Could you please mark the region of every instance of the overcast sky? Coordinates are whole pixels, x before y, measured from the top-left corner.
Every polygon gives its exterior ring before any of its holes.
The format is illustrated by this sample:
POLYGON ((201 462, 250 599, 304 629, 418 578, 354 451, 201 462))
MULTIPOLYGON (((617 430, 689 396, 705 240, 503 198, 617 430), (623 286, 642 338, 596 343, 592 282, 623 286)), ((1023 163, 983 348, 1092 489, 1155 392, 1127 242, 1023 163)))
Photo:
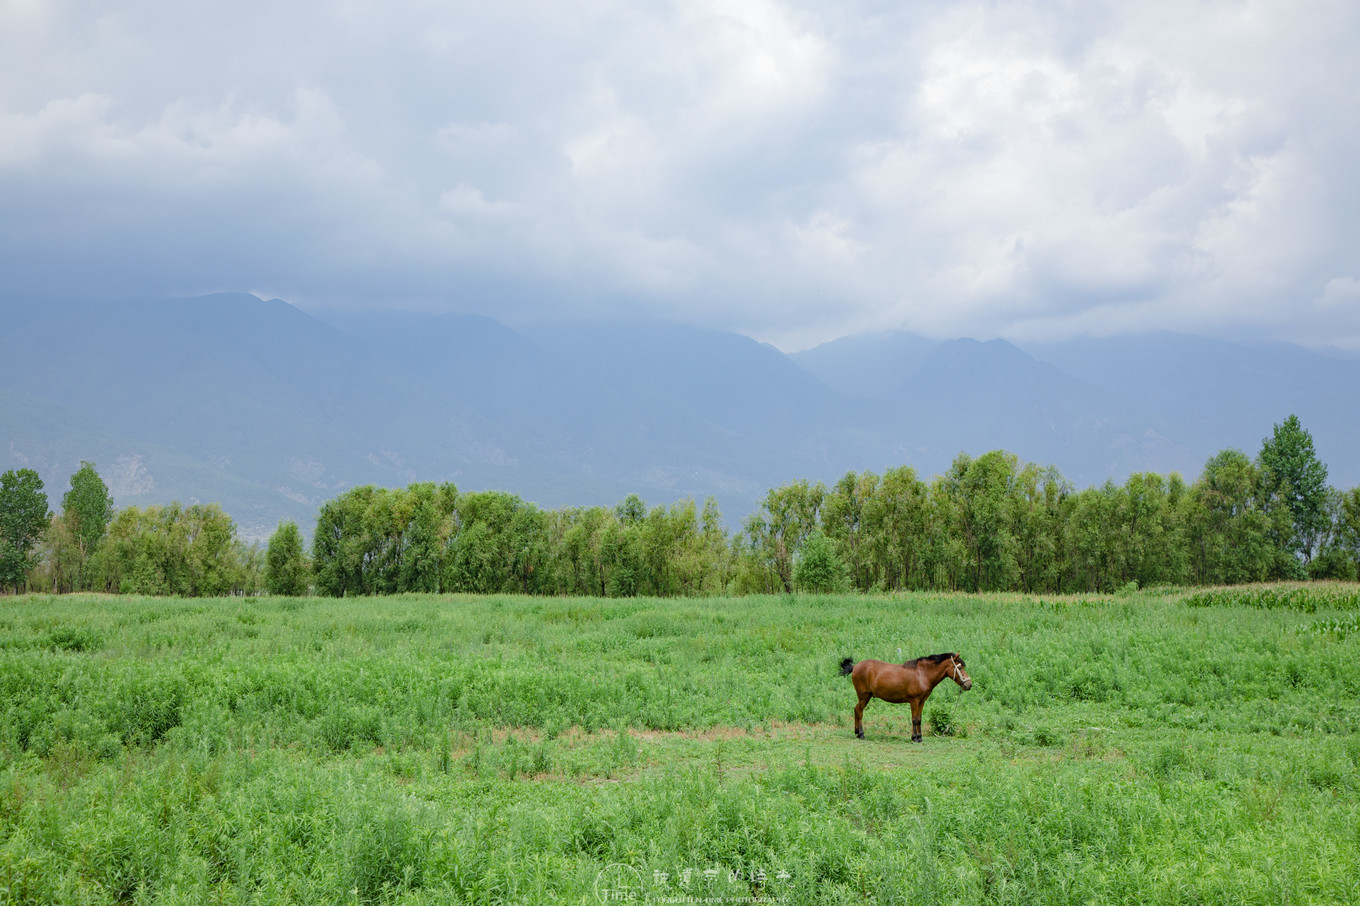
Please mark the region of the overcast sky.
POLYGON ((1356 0, 1264 2, 679 2, 253 2, 209 3, 0 1, 0 288, 13 298, 113 298, 244 289, 311 309, 375 307, 481 312, 511 323, 542 316, 654 316, 740 331, 792 351, 851 332, 901 327, 934 336, 1041 338, 1158 329, 1360 347, 1360 13, 1356 0))

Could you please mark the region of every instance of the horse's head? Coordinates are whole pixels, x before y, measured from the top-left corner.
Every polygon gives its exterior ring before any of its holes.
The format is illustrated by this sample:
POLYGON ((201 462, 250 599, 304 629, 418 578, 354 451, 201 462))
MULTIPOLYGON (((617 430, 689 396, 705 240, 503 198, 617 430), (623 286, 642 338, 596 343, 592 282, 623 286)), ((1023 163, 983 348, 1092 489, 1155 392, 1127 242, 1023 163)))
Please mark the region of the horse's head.
POLYGON ((948 673, 962 689, 966 691, 971 689, 972 681, 970 677, 964 669, 965 665, 963 659, 957 654, 952 654, 948 673))

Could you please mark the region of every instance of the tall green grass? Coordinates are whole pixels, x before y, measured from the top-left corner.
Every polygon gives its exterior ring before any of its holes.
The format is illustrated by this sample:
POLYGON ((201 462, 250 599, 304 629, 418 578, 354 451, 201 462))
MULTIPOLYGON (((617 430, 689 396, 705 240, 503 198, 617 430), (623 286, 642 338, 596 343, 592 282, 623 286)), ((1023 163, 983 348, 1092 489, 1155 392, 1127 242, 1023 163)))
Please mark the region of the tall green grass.
POLYGON ((1319 610, 1339 610, 1360 611, 1360 588, 1350 583, 1328 582, 1309 583, 1286 583, 1245 586, 1231 586, 1198 591, 1185 598, 1186 605, 1207 607, 1240 606, 1273 609, 1288 609, 1312 614, 1319 610))
MULTIPOLYGON (((1166 592, 1097 597, 919 595, 660 600, 422 597, 387 599, 251 599, 7 598, 0 609, 0 902, 596 903, 599 878, 629 881, 642 902, 683 896, 764 897, 787 903, 1360 902, 1360 808, 1360 635, 1299 628, 1298 611, 1224 600, 1212 607, 1166 592), (976 682, 971 693, 944 684, 927 703, 927 741, 913 745, 906 707, 870 704, 862 743, 850 731, 854 694, 837 669, 841 657, 898 659, 958 649, 976 682)), ((1328 591, 1310 610, 1319 622, 1348 618, 1343 594, 1328 591)))

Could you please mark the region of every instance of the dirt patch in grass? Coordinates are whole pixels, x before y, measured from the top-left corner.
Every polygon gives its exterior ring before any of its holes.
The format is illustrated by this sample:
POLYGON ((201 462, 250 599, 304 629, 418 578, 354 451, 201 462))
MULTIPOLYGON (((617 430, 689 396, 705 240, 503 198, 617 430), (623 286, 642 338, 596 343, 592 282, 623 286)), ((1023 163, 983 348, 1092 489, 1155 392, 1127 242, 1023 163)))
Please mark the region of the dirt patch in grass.
POLYGON ((629 729, 629 733, 638 739, 646 741, 661 741, 669 739, 682 739, 704 741, 751 739, 803 739, 823 735, 835 729, 835 725, 773 722, 768 727, 760 726, 749 728, 730 726, 716 726, 702 729, 671 731, 629 729))
MULTIPOLYGON (((653 743, 671 740, 713 741, 759 739, 809 739, 819 737, 845 729, 836 725, 774 722, 768 725, 751 728, 731 726, 716 726, 700 729, 678 730, 663 730, 628 728, 623 731, 637 741, 653 743)), ((453 754, 469 751, 477 745, 503 745, 511 739, 523 743, 534 744, 549 740, 554 740, 570 746, 616 738, 618 731, 609 729, 587 730, 579 726, 573 726, 553 734, 541 728, 495 728, 477 733, 457 733, 452 746, 453 754)))

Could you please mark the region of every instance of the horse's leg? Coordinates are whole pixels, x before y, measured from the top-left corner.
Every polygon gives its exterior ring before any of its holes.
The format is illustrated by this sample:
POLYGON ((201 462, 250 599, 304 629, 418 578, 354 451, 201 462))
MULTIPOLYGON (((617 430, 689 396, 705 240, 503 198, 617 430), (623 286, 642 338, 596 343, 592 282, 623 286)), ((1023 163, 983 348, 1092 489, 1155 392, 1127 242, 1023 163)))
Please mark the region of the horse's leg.
POLYGON ((915 742, 922 742, 922 715, 923 699, 913 699, 910 701, 912 713, 912 740, 915 742))
POLYGON ((857 738, 861 739, 865 738, 862 726, 862 716, 865 707, 872 698, 872 694, 866 690, 859 692, 858 702, 854 710, 855 728, 855 734, 857 738))

